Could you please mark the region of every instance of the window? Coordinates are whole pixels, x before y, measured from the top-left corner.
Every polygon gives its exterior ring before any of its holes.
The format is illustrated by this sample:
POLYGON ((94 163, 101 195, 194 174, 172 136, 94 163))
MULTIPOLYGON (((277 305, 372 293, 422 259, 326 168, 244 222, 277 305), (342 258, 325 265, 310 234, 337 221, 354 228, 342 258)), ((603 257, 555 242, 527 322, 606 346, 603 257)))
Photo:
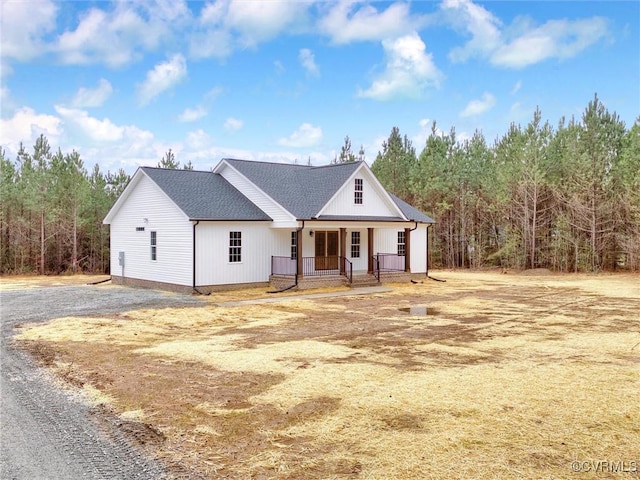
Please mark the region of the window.
POLYGON ((151 231, 150 234, 150 246, 151 260, 156 262, 157 258, 157 236, 156 231, 151 231))
POLYGON ((136 227, 136 232, 143 232, 145 231, 145 227, 136 227))
POLYGON ((397 237, 398 241, 397 246, 397 254, 401 256, 405 256, 405 248, 406 244, 405 239, 405 232, 403 231, 399 231, 397 237))
POLYGON ((297 231, 292 231, 291 234, 290 254, 290 258, 293 260, 297 259, 297 231))
POLYGON ((354 204, 363 204, 363 179, 359 178, 355 178, 354 204))
POLYGON ((232 231, 229 235, 229 263, 236 263, 241 262, 242 236, 240 232, 236 231, 232 231))
POLYGON ((354 258, 360 258, 360 232, 351 232, 351 257, 354 258))

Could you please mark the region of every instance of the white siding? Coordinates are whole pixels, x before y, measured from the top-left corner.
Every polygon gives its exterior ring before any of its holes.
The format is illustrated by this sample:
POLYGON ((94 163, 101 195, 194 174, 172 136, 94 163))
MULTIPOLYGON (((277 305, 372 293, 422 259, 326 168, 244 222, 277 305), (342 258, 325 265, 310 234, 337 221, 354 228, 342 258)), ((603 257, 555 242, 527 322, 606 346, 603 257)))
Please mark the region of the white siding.
POLYGON ((385 216, 396 217, 401 215, 396 206, 389 201, 383 193, 377 182, 367 170, 360 168, 354 178, 349 179, 345 184, 325 207, 320 214, 325 215, 376 216, 385 216), (363 180, 363 204, 356 204, 354 200, 355 186, 355 178, 359 178, 363 180))
POLYGON ((291 230, 270 228, 271 222, 200 222, 196 228, 196 248, 197 254, 196 281, 197 285, 220 285, 259 282, 268 282, 271 271, 271 255, 286 256, 290 255, 291 230), (229 234, 232 230, 242 232, 242 262, 229 262, 229 234))
POLYGON ((404 231, 404 228, 392 228, 386 229, 376 228, 374 231, 374 250, 373 255, 381 253, 390 254, 397 254, 397 236, 399 231, 404 231))
MULTIPOLYGON (((427 247, 427 225, 419 225, 418 228, 410 233, 411 237, 410 252, 411 257, 410 262, 411 273, 422 273, 426 272, 427 247)), ((379 253, 397 253, 398 239, 398 232, 404 231, 403 227, 393 229, 376 229, 374 233, 374 254, 379 253)))
POLYGON ((426 273, 427 251, 427 237, 428 227, 425 225, 419 225, 417 229, 411 233, 411 250, 410 252, 411 256, 410 267, 412 273, 426 273))
POLYGON ((145 175, 141 174, 140 181, 134 186, 127 199, 112 219, 110 228, 111 246, 111 274, 122 277, 123 271, 119 263, 119 252, 125 252, 124 277, 183 285, 191 285, 192 279, 192 225, 179 208, 145 175), (157 231, 157 261, 151 260, 150 231, 157 231), (136 227, 144 227, 144 231, 136 231, 136 227))
POLYGON ((216 171, 271 218, 273 219, 273 227, 279 227, 289 225, 295 227, 296 223, 292 215, 252 183, 230 166, 226 165, 216 171))
POLYGON ((352 262, 353 270, 356 271, 366 271, 368 267, 368 231, 366 228, 362 229, 351 229, 347 228, 346 251, 346 258, 352 262), (351 256, 352 250, 352 232, 360 232, 360 257, 358 258, 351 256))

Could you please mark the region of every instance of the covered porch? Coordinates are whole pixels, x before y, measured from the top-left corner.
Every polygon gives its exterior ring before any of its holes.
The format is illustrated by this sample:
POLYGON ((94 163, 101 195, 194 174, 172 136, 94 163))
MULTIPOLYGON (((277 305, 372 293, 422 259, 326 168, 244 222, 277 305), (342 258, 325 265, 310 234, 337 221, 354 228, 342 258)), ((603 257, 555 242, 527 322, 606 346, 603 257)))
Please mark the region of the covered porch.
MULTIPOLYGON (((373 285, 386 281, 408 281, 412 272, 411 262, 412 233, 417 226, 409 227, 406 222, 400 222, 375 226, 359 223, 352 223, 345 226, 315 222, 300 227, 291 233, 291 242, 289 255, 275 255, 271 257, 270 283, 279 289, 296 287, 301 288, 313 288, 342 285, 355 286, 373 285)), ((424 257, 426 263, 426 243, 424 257)))

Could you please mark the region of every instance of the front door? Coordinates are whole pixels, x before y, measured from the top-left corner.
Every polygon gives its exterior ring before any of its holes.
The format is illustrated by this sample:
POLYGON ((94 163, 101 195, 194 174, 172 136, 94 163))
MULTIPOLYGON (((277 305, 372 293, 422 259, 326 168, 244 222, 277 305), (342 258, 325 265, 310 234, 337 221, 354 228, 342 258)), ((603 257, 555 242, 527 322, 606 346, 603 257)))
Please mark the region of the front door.
POLYGON ((338 231, 315 231, 315 270, 330 270, 338 268, 338 260, 339 238, 338 231))

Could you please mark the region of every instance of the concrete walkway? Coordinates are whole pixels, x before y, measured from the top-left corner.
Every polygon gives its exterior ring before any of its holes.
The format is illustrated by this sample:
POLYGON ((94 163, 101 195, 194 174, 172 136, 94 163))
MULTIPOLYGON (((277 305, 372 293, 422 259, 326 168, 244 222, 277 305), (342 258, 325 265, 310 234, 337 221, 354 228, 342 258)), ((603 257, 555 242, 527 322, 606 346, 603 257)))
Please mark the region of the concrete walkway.
POLYGON ((310 294, 301 293, 298 295, 279 296, 271 298, 266 298, 224 302, 216 303, 216 305, 228 307, 246 305, 275 303, 293 300, 306 299, 312 299, 338 297, 362 295, 369 294, 384 293, 392 291, 392 288, 381 286, 374 286, 370 287, 355 288, 350 290, 344 290, 333 292, 310 294))

